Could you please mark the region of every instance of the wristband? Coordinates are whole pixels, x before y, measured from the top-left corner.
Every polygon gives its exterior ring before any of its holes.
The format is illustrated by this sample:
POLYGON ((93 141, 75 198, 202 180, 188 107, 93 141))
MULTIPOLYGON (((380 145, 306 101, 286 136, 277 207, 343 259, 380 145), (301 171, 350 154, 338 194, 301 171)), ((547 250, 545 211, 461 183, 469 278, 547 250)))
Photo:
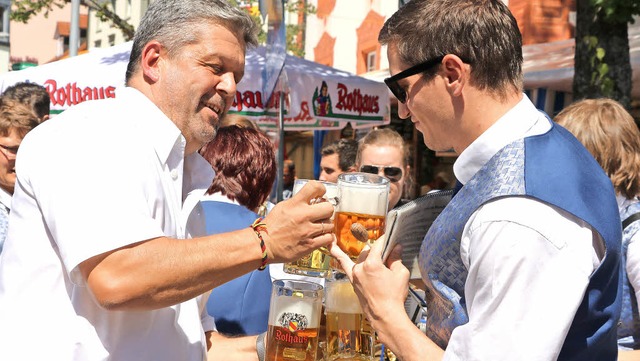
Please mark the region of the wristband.
POLYGON ((266 352, 264 340, 266 335, 266 331, 257 336, 256 343, 256 350, 258 358, 259 361, 263 361, 265 360, 266 352))
POLYGON ((262 253, 261 266, 257 269, 261 271, 265 269, 268 261, 268 256, 265 243, 263 238, 260 232, 264 231, 264 232, 268 234, 267 225, 261 221, 264 220, 260 217, 255 220, 251 226, 252 230, 253 229, 260 241, 260 245, 262 253))

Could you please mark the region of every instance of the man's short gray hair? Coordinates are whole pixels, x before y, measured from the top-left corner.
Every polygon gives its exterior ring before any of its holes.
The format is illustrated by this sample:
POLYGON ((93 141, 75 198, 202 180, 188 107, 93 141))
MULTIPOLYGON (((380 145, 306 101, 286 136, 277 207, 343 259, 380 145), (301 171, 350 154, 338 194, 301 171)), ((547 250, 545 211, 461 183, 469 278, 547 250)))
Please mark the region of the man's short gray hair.
POLYGON ((167 50, 170 54, 187 44, 193 43, 199 40, 199 36, 196 25, 210 23, 218 24, 225 27, 235 34, 243 41, 245 46, 257 46, 258 42, 257 38, 258 28, 256 24, 247 13, 223 0, 157 0, 152 2, 143 17, 134 37, 133 44, 126 73, 126 82, 128 83, 133 74, 137 71, 141 59, 142 51, 146 44, 153 40, 158 40, 167 50))

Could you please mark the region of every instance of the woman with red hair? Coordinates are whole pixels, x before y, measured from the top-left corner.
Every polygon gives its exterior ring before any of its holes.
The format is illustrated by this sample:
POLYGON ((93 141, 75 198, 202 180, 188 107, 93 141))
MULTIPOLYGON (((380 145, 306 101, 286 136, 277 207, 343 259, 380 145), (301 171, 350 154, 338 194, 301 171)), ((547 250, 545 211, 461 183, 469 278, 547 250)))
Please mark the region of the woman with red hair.
MULTIPOLYGON (((216 174, 201 203, 205 213, 207 234, 221 233, 248 227, 258 218, 258 209, 269 197, 276 175, 276 163, 274 149, 268 137, 259 130, 233 125, 220 128, 215 138, 201 149, 200 153, 210 162, 216 174)), ((271 289, 271 278, 268 267, 264 270, 251 272, 213 289, 207 304, 207 310, 215 319, 218 332, 229 335, 255 335, 266 331, 268 326, 268 314, 271 289)))

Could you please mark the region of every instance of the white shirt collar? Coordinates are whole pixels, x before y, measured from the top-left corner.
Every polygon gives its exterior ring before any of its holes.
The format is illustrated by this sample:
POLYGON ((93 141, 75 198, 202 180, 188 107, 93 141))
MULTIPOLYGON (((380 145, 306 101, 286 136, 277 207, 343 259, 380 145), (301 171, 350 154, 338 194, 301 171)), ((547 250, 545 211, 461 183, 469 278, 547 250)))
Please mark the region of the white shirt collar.
POLYGON ((524 95, 522 100, 500 118, 465 149, 458 157, 454 164, 453 170, 456 177, 460 182, 464 184, 468 182, 486 162, 501 149, 505 146, 518 139, 535 134, 541 134, 549 130, 552 125, 546 119, 543 113, 537 110, 531 101, 524 95))
POLYGON ((140 117, 131 125, 141 127, 149 132, 149 138, 161 162, 165 163, 169 160, 169 156, 177 145, 182 147, 183 154, 180 158, 184 158, 184 149, 186 146, 186 141, 180 130, 171 119, 166 116, 148 97, 135 88, 129 87, 123 87, 116 90, 118 99, 124 99, 128 103, 135 104, 136 113, 146 115, 140 117))
POLYGON ((185 156, 186 140, 179 129, 172 120, 165 115, 152 101, 137 89, 130 87, 117 88, 117 97, 132 103, 140 114, 146 114, 140 118, 131 126, 139 126, 154 134, 149 139, 160 161, 172 168, 178 167, 184 161, 182 188, 183 202, 188 195, 194 193, 198 198, 209 187, 215 174, 210 164, 198 152, 185 156))

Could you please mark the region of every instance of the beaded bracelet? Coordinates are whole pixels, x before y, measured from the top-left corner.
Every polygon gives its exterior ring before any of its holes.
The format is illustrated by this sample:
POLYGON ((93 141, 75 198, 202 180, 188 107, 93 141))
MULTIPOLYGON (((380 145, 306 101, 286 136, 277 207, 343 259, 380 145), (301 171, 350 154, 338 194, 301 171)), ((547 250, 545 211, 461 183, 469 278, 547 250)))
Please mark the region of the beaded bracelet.
POLYGON ((260 245, 262 253, 261 266, 257 269, 261 271, 265 269, 267 264, 268 256, 265 243, 263 238, 260 232, 263 231, 268 234, 266 223, 262 222, 263 218, 259 217, 252 223, 251 227, 254 231, 258 237, 260 241, 260 245))

